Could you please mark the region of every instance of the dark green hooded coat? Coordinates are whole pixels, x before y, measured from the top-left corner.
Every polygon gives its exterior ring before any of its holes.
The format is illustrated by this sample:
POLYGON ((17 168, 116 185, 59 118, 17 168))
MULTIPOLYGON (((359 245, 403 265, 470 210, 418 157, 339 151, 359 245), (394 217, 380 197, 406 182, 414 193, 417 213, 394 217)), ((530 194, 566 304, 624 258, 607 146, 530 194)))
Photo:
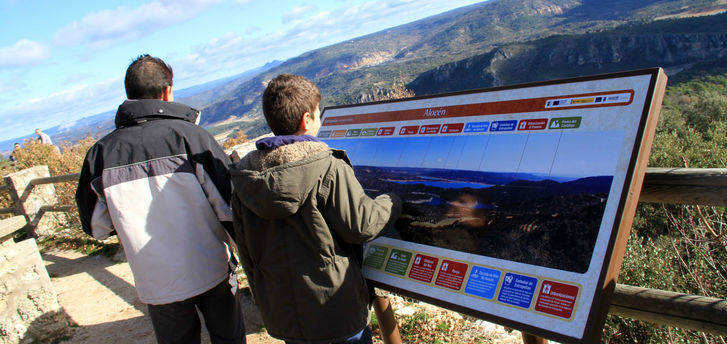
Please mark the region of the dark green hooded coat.
POLYGON ((247 154, 231 173, 233 188, 232 204, 237 244, 241 260, 256 302, 261 312, 267 331, 274 337, 286 340, 328 343, 341 341, 361 331, 367 323, 369 294, 361 269, 362 244, 375 238, 396 220, 401 210, 401 200, 393 194, 382 195, 372 199, 364 194, 344 151, 332 150, 323 142, 297 142, 268 150, 257 150, 247 154))

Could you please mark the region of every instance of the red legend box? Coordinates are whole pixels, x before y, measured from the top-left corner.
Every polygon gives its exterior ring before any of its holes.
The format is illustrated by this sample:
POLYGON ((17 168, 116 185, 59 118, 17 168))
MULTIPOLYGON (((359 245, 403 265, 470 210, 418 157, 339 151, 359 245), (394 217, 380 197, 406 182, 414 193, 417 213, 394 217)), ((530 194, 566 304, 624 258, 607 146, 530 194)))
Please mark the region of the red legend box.
POLYGON ((383 128, 379 128, 376 134, 376 136, 388 136, 393 135, 394 131, 395 131, 395 127, 381 127, 383 128))
POLYGON ((429 283, 431 282, 435 272, 436 267, 438 263, 438 258, 431 257, 425 255, 417 254, 415 258, 412 266, 410 270, 409 277, 413 279, 429 283))
POLYGON ((427 125, 421 126, 421 129, 419 130, 419 134, 438 134, 441 126, 440 124, 436 124, 434 125, 427 125))
POLYGON ((399 132, 399 135, 414 135, 418 133, 419 126, 405 126, 401 128, 399 132))
POLYGON ((462 132, 464 125, 464 123, 450 123, 442 125, 441 129, 441 133, 445 134, 452 133, 458 133, 462 132))
POLYGON ((568 319, 570 318, 578 295, 579 289, 578 287, 548 280, 544 280, 542 283, 538 298, 535 307, 536 311, 545 313, 568 319))
POLYGON ((519 124, 518 125, 518 130, 541 130, 546 129, 548 121, 547 117, 541 119, 532 119, 520 120, 519 124))
POLYGON ((333 130, 330 137, 334 138, 341 137, 345 137, 346 135, 347 130, 333 130))
POLYGON ((436 279, 435 284, 439 286, 457 290, 461 288, 465 276, 468 268, 468 264, 447 260, 443 260, 436 279))

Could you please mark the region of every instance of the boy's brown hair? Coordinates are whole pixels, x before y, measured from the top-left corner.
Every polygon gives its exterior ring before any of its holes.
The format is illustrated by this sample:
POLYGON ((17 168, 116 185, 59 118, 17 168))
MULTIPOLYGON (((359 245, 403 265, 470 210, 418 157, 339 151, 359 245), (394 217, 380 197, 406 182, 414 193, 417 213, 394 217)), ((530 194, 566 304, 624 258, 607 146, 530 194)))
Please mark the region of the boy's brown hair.
POLYGON ((316 85, 302 76, 298 75, 284 74, 280 74, 269 82, 263 94, 262 103, 263 111, 268 125, 275 135, 291 135, 297 133, 303 116, 306 112, 313 114, 321 99, 320 91, 316 85))

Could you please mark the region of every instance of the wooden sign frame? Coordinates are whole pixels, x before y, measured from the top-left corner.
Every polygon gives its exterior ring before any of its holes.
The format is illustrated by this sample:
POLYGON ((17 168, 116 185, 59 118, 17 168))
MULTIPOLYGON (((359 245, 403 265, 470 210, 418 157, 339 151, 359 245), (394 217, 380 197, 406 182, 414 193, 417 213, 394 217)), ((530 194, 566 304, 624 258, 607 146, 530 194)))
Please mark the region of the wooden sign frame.
MULTIPOLYGON (((600 227, 597 242, 605 250, 590 262, 587 271, 566 271, 565 276, 582 276, 562 283, 554 282, 557 268, 549 267, 535 269, 525 263, 526 269, 521 271, 506 266, 523 267, 518 262, 499 268, 495 289, 500 295, 497 299, 492 296, 489 304, 464 293, 465 285, 482 263, 463 264, 465 271, 456 293, 440 285, 435 286, 432 278, 443 273, 449 267, 444 265, 447 250, 436 249, 437 258, 432 260, 434 268, 428 285, 420 287, 410 282, 405 274, 389 278, 374 269, 366 270, 368 282, 377 287, 553 340, 574 343, 586 343, 599 341, 621 266, 645 171, 666 86, 667 77, 661 67, 625 72, 524 84, 352 105, 326 107, 322 113, 323 123, 319 136, 335 148, 367 131, 379 130, 378 134, 395 136, 412 135, 436 136, 449 134, 442 124, 427 124, 447 116, 462 119, 454 130, 463 135, 462 125, 470 119, 481 119, 490 116, 511 121, 496 121, 506 125, 514 121, 519 128, 512 127, 505 130, 528 130, 528 126, 542 131, 554 130, 554 120, 567 120, 568 116, 557 118, 556 114, 582 109, 584 122, 588 121, 589 111, 597 106, 603 109, 599 116, 605 116, 607 105, 629 110, 632 124, 638 123, 637 129, 627 129, 635 136, 625 136, 618 160, 623 162, 615 168, 613 182, 606 206, 614 212, 603 211, 602 217, 613 216, 612 226, 600 227), (501 301, 505 280, 514 276, 528 278, 528 272, 543 271, 542 275, 538 273, 526 307, 501 301), (567 101, 567 107, 562 106, 554 92, 560 87, 571 91, 583 87, 584 92, 571 92, 561 98, 567 101), (575 295, 563 295, 554 290, 552 299, 548 299, 552 287, 547 283, 564 288, 575 288, 575 295), (639 87, 614 87, 618 82, 639 84, 639 87), (546 128, 541 119, 523 119, 533 117, 545 117, 551 126, 546 128), (570 307, 569 319, 558 312, 570 307), (594 104, 611 96, 608 104, 594 104), (555 313, 541 310, 550 304, 555 313), (508 94, 519 94, 521 98, 508 98, 508 94), (530 91, 536 95, 532 98, 524 98, 530 91), (467 297, 473 297, 473 303, 463 302, 467 297), (380 123, 379 128, 368 128, 374 123, 380 123), (599 84, 612 85, 600 89, 599 84), (612 194, 617 188, 621 194, 612 194), (440 101, 450 103, 439 106, 440 101), (535 311, 536 306, 542 307, 540 311, 535 311), (538 92, 546 92, 542 97, 538 92), (563 307, 563 302, 571 304, 563 307)), ((423 245, 410 246, 405 271, 410 273, 414 263, 412 259, 423 245)), ((477 255, 454 252, 458 255, 447 262, 457 262, 477 255)), ((396 247, 385 253, 388 261, 396 247)), ((352 161, 356 167, 356 156, 351 153, 352 161)), ((501 133, 484 133, 494 135, 501 133)))

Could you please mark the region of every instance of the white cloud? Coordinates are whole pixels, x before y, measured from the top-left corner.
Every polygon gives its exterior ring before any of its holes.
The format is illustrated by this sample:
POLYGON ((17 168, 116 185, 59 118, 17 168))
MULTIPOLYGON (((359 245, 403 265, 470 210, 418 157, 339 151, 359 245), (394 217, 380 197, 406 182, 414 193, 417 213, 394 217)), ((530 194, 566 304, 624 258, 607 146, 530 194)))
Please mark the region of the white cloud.
POLYGON ((43 97, 34 98, 16 105, 9 109, 0 109, 0 138, 9 138, 22 136, 31 133, 34 128, 46 128, 74 121, 80 118, 100 113, 114 108, 125 99, 123 80, 119 78, 113 78, 97 84, 89 85, 82 84, 71 87, 59 92, 43 97))
POLYGON ((165 0, 147 2, 133 9, 122 6, 112 10, 104 10, 91 13, 65 27, 58 30, 54 36, 54 43, 61 46, 67 46, 85 44, 101 47, 107 46, 115 42, 134 39, 145 36, 174 24, 188 20, 198 15, 220 0, 181 0, 177 1, 165 0))
POLYGON ((284 24, 285 23, 298 19, 308 13, 313 11, 317 9, 317 7, 313 5, 303 5, 301 6, 295 7, 283 14, 282 20, 284 24))
POLYGON ((25 39, 21 39, 11 46, 0 47, 0 68, 9 67, 19 67, 31 65, 49 57, 49 49, 43 44, 33 41, 25 39))
POLYGON ((203 45, 193 47, 191 52, 185 57, 171 62, 175 72, 175 81, 181 85, 202 78, 209 80, 211 76, 222 77, 259 66, 274 59, 285 59, 309 50, 332 44, 394 26, 406 23, 448 10, 478 2, 474 0, 455 0, 444 2, 433 0, 426 1, 398 0, 377 0, 354 6, 344 5, 334 10, 317 12, 313 9, 293 8, 285 14, 308 13, 307 17, 293 20, 283 29, 273 33, 254 35, 249 32, 242 34, 231 32, 211 40, 203 45))

